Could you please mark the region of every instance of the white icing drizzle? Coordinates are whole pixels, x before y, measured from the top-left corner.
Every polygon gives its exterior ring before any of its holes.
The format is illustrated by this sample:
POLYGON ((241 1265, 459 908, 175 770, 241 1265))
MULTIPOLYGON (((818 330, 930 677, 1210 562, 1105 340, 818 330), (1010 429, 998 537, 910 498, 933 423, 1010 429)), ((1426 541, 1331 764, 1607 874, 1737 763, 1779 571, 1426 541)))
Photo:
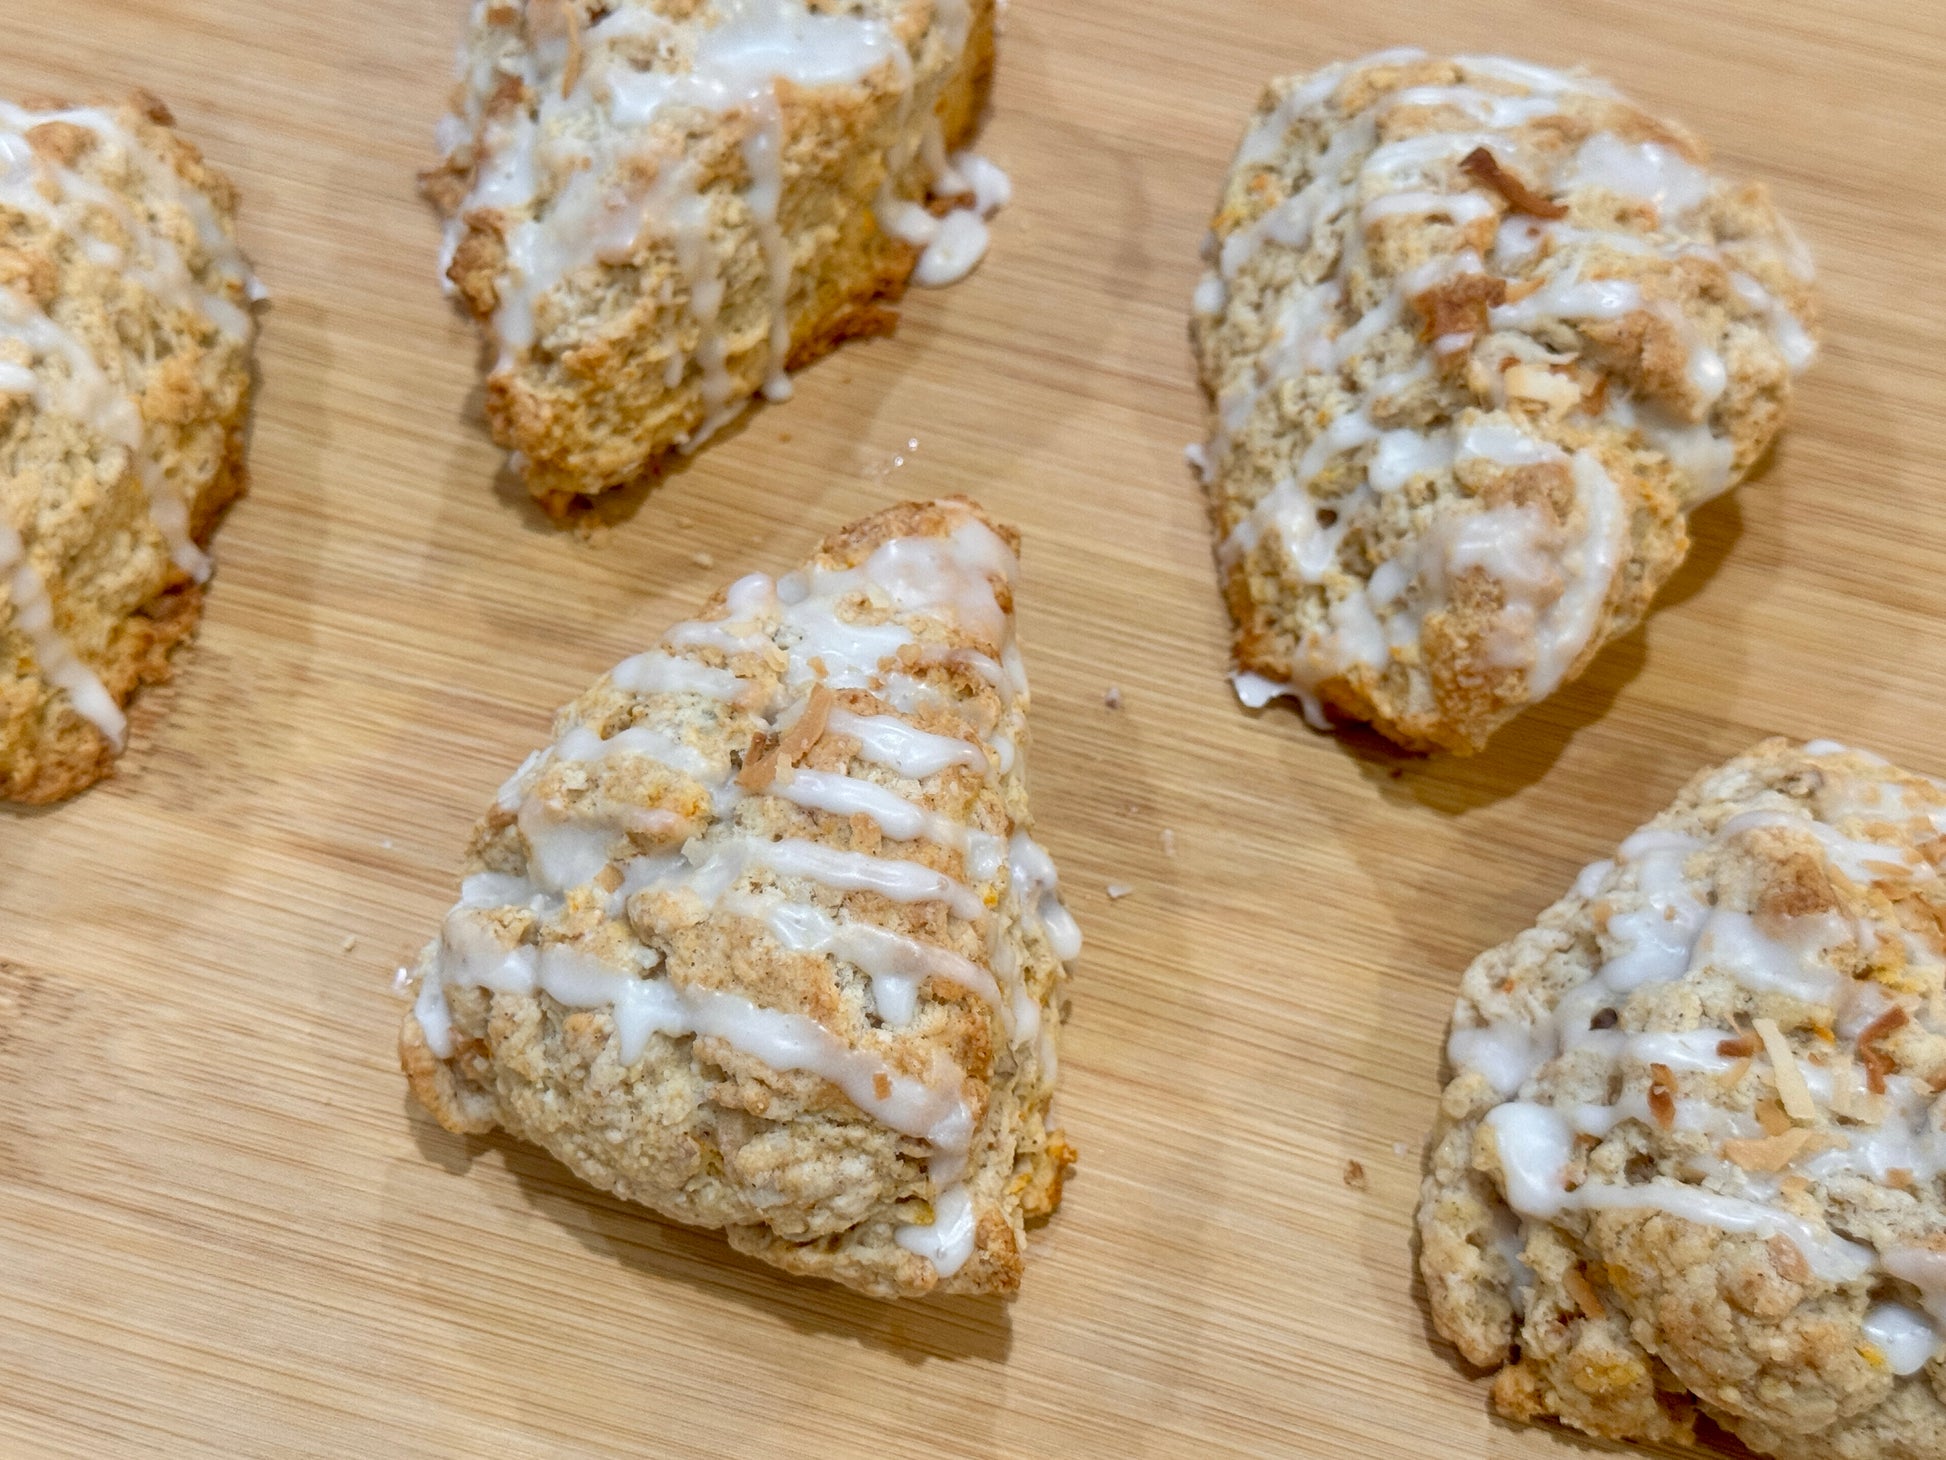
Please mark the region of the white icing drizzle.
POLYGON ((1911 1284, 1920 1291, 1923 1306, 1935 1325, 1946 1326, 1946 1251, 1935 1247, 1910 1246, 1894 1248, 1884 1254, 1884 1268, 1892 1276, 1911 1284))
POLYGON ((663 693, 694 694, 722 702, 734 702, 746 692, 748 685, 733 673, 659 650, 652 650, 628 659, 611 671, 610 680, 618 688, 638 694, 663 693))
POLYGON ((30 560, 19 535, 4 515, 0 515, 0 582, 11 602, 13 621, 27 637, 45 680, 66 694, 74 710, 91 723, 118 752, 124 746, 127 721, 121 709, 95 673, 72 652, 55 623, 53 607, 43 579, 30 560))
MULTIPOLYGON (((529 847, 527 876, 482 873, 469 878, 423 975, 415 1008, 429 1048, 443 1059, 456 1047, 445 989, 464 986, 524 997, 541 991, 565 1007, 609 1012, 624 1065, 641 1058, 652 1036, 715 1036, 778 1070, 808 1070, 832 1081, 873 1118, 931 1144, 936 1222, 902 1229, 899 1240, 950 1276, 971 1250, 971 1200, 959 1182, 973 1129, 961 1071, 941 1055, 927 1081, 895 1073, 885 1060, 804 1017, 762 1008, 734 994, 695 989, 656 970, 656 954, 631 967, 548 938, 508 947, 493 920, 498 909, 532 909, 545 920, 573 890, 598 885, 611 915, 660 916, 659 908, 745 919, 787 952, 840 959, 869 979, 874 1013, 891 1030, 913 1024, 928 980, 966 990, 988 1004, 1014 1048, 1052 1048, 1011 938, 1014 925, 1064 963, 1079 955, 1080 932, 1058 897, 1058 878, 1048 854, 1019 826, 1006 839, 933 810, 895 786, 863 774, 783 764, 761 792, 738 787, 729 763, 643 721, 606 736, 570 723, 554 746, 529 758, 499 796, 529 847), (542 794, 557 767, 594 767, 617 756, 645 757, 705 786, 717 821, 677 853, 637 854, 629 833, 675 836, 681 819, 663 810, 598 811, 558 804, 542 794), (735 808, 754 796, 772 796, 821 813, 869 819, 892 844, 928 843, 960 855, 964 878, 951 876, 890 845, 873 855, 790 835, 777 840, 739 825, 735 808), (988 967, 944 945, 878 926, 816 900, 818 893, 870 892, 905 905, 937 903, 980 936, 988 967), (598 879, 618 865, 620 883, 598 879)), ((692 695, 741 708, 786 735, 822 685, 867 689, 887 703, 928 704, 941 693, 913 676, 919 619, 991 640, 1001 653, 958 658, 1002 691, 1001 725, 1020 735, 1027 695, 1010 621, 995 591, 1018 574, 1011 548, 970 516, 943 538, 893 539, 854 569, 808 568, 777 581, 751 574, 727 591, 722 618, 675 626, 659 648, 624 661, 608 678, 612 689, 636 695, 692 695), (684 656, 685 648, 784 663, 784 683, 768 704, 744 675, 684 656)), ((914 727, 893 714, 864 714, 827 703, 825 729, 857 744, 856 761, 917 784, 941 776, 1006 774, 1012 753, 914 727)))
POLYGON ((1571 1190, 1566 1185, 1568 1167, 1575 1151, 1574 1130, 1556 1109, 1535 1103, 1509 1102, 1489 1112, 1486 1123, 1494 1131, 1509 1207, 1528 1219, 1550 1220, 1567 1211, 1636 1210, 1661 1212, 1723 1231, 1786 1238, 1799 1249, 1814 1272, 1835 1283, 1854 1282, 1872 1270, 1872 1250, 1828 1232, 1775 1206, 1664 1179, 1626 1185, 1587 1181, 1571 1190))
POLYGON ((832 731, 858 739, 861 757, 917 780, 939 774, 951 765, 961 765, 984 774, 989 770, 986 755, 977 745, 961 739, 921 731, 895 716, 861 716, 844 709, 833 709, 828 722, 832 731))
MULTIPOLYGON (((1754 1000, 1795 1000, 1809 1022, 1830 1025, 1841 1044, 1826 1055, 1814 1041, 1800 1054, 1775 1019, 1758 1017, 1753 1076, 1768 1071, 1792 1114, 1832 1136, 1793 1160, 1794 1169, 1815 1182, 1856 1175, 1888 1189, 1904 1180, 1927 1185, 1946 1175, 1946 1135, 1932 1123, 1933 1091, 1901 1072, 1885 1077, 1883 1095, 1871 1095, 1848 1048, 1886 1011, 1903 1006, 1908 1019, 1922 1020, 1924 1007, 1842 974, 1833 951, 1875 936, 1834 912, 1765 920, 1707 901, 1685 870, 1716 841, 1788 831, 1858 882, 1935 877, 1930 865, 1904 848, 1845 832, 1780 795, 1775 804, 1728 818, 1711 838, 1652 826, 1625 840, 1613 861, 1596 862, 1577 879, 1574 896, 1587 901, 1613 897, 1600 937, 1600 959, 1592 977, 1561 992, 1547 1009, 1528 1005, 1486 1024, 1463 1002, 1447 1046, 1455 1069, 1484 1079, 1501 1102, 1489 1112, 1507 1205, 1526 1219, 1548 1220, 1570 1211, 1655 1209, 1726 1231, 1788 1238, 1822 1277, 1848 1284, 1879 1270, 1920 1288, 1930 1320, 1894 1303, 1875 1308, 1866 1334, 1896 1374, 1914 1373, 1934 1352, 1946 1323, 1946 1254, 1915 1247, 1875 1250, 1779 1207, 1777 1178, 1741 1167, 1724 1154, 1688 1157, 1700 1185, 1664 1179, 1626 1184, 1589 1179, 1569 1189, 1577 1135, 1604 1138, 1626 1120, 1654 1128, 1647 1078, 1658 1064, 1674 1074, 1724 1075, 1739 1068, 1742 1031, 1717 1027, 1630 1033, 1617 1016, 1637 990, 1703 975, 1726 977, 1754 1000), (1557 1089, 1570 1085, 1620 1092, 1603 1103, 1579 1103, 1546 1094, 1535 1078, 1559 1062, 1557 1089)), ((1676 1091, 1672 1102, 1674 1129, 1748 1141, 1766 1134, 1755 1119, 1676 1091)), ((1826 811, 1832 821, 1882 822, 1921 815, 1894 783, 1856 789, 1826 811)), ((1811 742, 1807 755, 1846 754, 1835 742, 1811 742)))
POLYGON ((1003 1009, 1001 993, 992 975, 979 965, 948 949, 868 924, 842 921, 809 904, 732 892, 719 903, 725 910, 765 923, 773 938, 789 951, 835 955, 855 965, 871 978, 877 1011, 884 1022, 897 1028, 909 1024, 917 1010, 920 987, 928 977, 942 978, 976 993, 997 1010, 1003 1009))
POLYGON ((935 181, 934 190, 942 196, 970 196, 972 201, 937 218, 919 206, 907 203, 891 212, 891 232, 923 250, 911 278, 922 287, 940 287, 960 281, 985 257, 990 241, 987 220, 1011 199, 1011 181, 997 165, 976 154, 961 152, 952 158, 952 170, 935 181))
MULTIPOLYGON (((934 19, 943 57, 922 79, 890 23, 870 15, 812 10, 804 0, 712 0, 697 17, 678 23, 640 4, 617 7, 571 38, 528 16, 529 40, 490 28, 485 4, 475 5, 474 34, 499 39, 476 61, 462 48, 463 109, 440 124, 439 145, 448 154, 470 147, 480 159, 468 194, 448 221, 441 270, 444 277, 472 218, 496 209, 505 215, 506 258, 493 323, 505 369, 545 337, 535 314, 543 298, 587 269, 631 264, 657 238, 672 246, 686 289, 685 309, 698 334, 692 353, 672 356, 664 377, 673 389, 694 369, 707 415, 684 444, 695 448, 742 412, 722 321, 730 258, 720 241, 733 196, 705 186, 692 153, 647 170, 632 165, 651 155, 651 133, 673 149, 697 134, 696 116, 750 118, 740 149, 750 182, 733 201, 746 217, 764 264, 769 313, 765 397, 786 400, 796 259, 780 218, 786 138, 778 85, 809 89, 886 84, 897 91, 902 119, 921 109, 929 116, 966 43, 971 18, 964 0, 940 4, 934 19), (535 103, 508 116, 488 116, 485 103, 505 76, 524 83, 535 103), (653 43, 651 64, 642 65, 644 41, 653 43)), ((929 246, 915 277, 936 284, 971 268, 985 248, 984 219, 1006 199, 1005 175, 964 153, 949 166, 940 147, 930 171, 976 200, 939 227, 938 254, 929 246)), ((903 238, 929 213, 891 191, 915 155, 904 141, 891 157, 878 209, 882 227, 903 238)))
POLYGON ((1869 1310, 1863 1324, 1864 1335, 1883 1359, 1888 1370, 1896 1376, 1904 1377, 1919 1373, 1941 1348, 1940 1334, 1925 1314, 1898 1303, 1878 1303, 1869 1310))
MULTIPOLYGON (((1307 376, 1330 376, 1353 400, 1307 442, 1295 467, 1240 517, 1218 549, 1226 572, 1262 543, 1275 543, 1297 582, 1325 587, 1329 609, 1295 645, 1289 685, 1254 676, 1237 682, 1247 704, 1290 693, 1313 705, 1320 683, 1360 667, 1383 673, 1397 648, 1413 643, 1456 569, 1486 569, 1507 592, 1494 657, 1524 669, 1529 701, 1553 692, 1598 630, 1614 572, 1627 559, 1629 504, 1592 451, 1576 451, 1571 466, 1584 529, 1571 538, 1550 529, 1537 508, 1481 510, 1462 500, 1420 541, 1361 575, 1340 565, 1342 545, 1381 496, 1480 458, 1508 468, 1568 458, 1512 413, 1463 411, 1451 423, 1422 429, 1388 422, 1388 402, 1423 378, 1429 364, 1375 379, 1349 369, 1375 337, 1405 321, 1411 300, 1446 280, 1488 272, 1479 254, 1465 248, 1403 274, 1352 323, 1342 323, 1349 269, 1367 255, 1366 231, 1400 215, 1442 218, 1456 227, 1499 214, 1504 200, 1458 165, 1478 147, 1519 164, 1531 159, 1527 128, 1556 114, 1570 96, 1620 100, 1603 82, 1500 57, 1460 57, 1461 84, 1403 88, 1346 117, 1333 108, 1345 78, 1371 67, 1426 59, 1420 51, 1393 51, 1329 67, 1292 89, 1248 132, 1234 159, 1237 173, 1276 161, 1300 123, 1334 128, 1302 189, 1224 238, 1211 237, 1193 307, 1207 329, 1229 308, 1234 282, 1268 249, 1284 253, 1300 281, 1317 276, 1316 237, 1342 220, 1348 236, 1329 278, 1290 286, 1261 307, 1274 309, 1268 344, 1221 390, 1212 439, 1190 457, 1207 484, 1220 480, 1248 423, 1307 376), (1465 122, 1380 143, 1380 122, 1397 112, 1455 109, 1465 122)), ((1516 332, 1624 318, 1645 311, 1678 330, 1688 345, 1688 383, 1702 414, 1686 421, 1612 388, 1602 410, 1669 458, 1688 481, 1691 506, 1730 486, 1735 448, 1708 413, 1728 386, 1724 362, 1672 305, 1648 298, 1636 280, 1599 276, 1599 251, 1715 259, 1730 271, 1738 298, 1762 315, 1787 367, 1803 369, 1815 351, 1802 324, 1711 236, 1703 211, 1714 185, 1709 176, 1664 143, 1630 144, 1602 130, 1539 181, 1542 191, 1600 190, 1656 212, 1653 233, 1593 229, 1511 213, 1502 217, 1492 259, 1497 270, 1531 269, 1537 288, 1488 312, 1488 333, 1456 332, 1433 342, 1436 354, 1487 351, 1503 408, 1510 384, 1569 413, 1583 411, 1581 387, 1546 367, 1573 361, 1516 332)))
POLYGON ((1307 723, 1317 730, 1329 732, 1331 725, 1317 696, 1304 686, 1275 681, 1252 671, 1234 671, 1230 677, 1233 688, 1240 703, 1251 709, 1262 709, 1278 698, 1289 697, 1297 700, 1307 723))
MULTIPOLYGON (((479 919, 477 910, 462 908, 450 916, 441 940, 438 976, 422 984, 420 1001, 428 1002, 428 989, 475 987, 506 994, 530 995, 538 988, 567 1008, 607 1010, 614 1019, 624 1064, 640 1058, 651 1035, 715 1037, 779 1070, 806 1070, 832 1081, 864 1111, 893 1129, 923 1139, 948 1155, 963 1155, 972 1134, 972 1114, 959 1092, 964 1076, 943 1054, 936 1056, 932 1080, 921 1082, 894 1071, 881 1057, 850 1046, 810 1018, 761 1007, 733 993, 685 987, 663 978, 647 977, 562 945, 505 947, 479 919)), ((443 1050, 428 1034, 428 1047, 443 1058, 451 1056, 450 1015, 441 1010, 433 1018, 447 1034, 443 1050)))
POLYGON ((1484 566, 1499 580, 1508 601, 1501 618, 1526 674, 1528 698, 1537 700, 1553 692, 1594 637, 1615 575, 1629 551, 1627 512, 1618 489, 1592 452, 1575 452, 1571 463, 1577 502, 1585 524, 1581 538, 1562 552, 1546 549, 1546 526, 1536 509, 1494 509, 1459 519, 1448 543, 1448 571, 1484 566))
POLYGON ((779 777, 772 790, 798 806, 842 816, 862 815, 877 825, 889 839, 908 841, 926 840, 950 849, 964 851, 968 842, 966 829, 951 819, 937 814, 874 782, 841 774, 795 768, 779 777))
POLYGON ((952 1277, 971 1256, 976 1232, 976 1216, 970 1195, 963 1184, 955 1183, 940 1193, 933 1203, 934 1219, 930 1225, 910 1224, 898 1227, 893 1238, 903 1248, 929 1260, 942 1279, 952 1277))

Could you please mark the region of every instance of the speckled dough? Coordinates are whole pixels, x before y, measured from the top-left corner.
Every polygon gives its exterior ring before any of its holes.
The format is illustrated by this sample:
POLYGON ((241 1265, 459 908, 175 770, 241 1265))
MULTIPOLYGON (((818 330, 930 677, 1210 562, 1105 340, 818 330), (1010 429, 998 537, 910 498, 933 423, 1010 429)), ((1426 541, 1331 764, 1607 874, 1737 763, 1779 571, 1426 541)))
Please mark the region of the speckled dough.
POLYGON ((41 803, 69 796, 109 773, 127 735, 123 710, 140 686, 167 677, 170 652, 196 625, 209 564, 203 550, 222 508, 243 489, 243 435, 250 394, 253 279, 235 245, 233 189, 177 134, 161 102, 141 96, 119 108, 16 107, 0 103, 0 800, 41 803))
MULTIPOLYGON (((484 328, 494 355, 485 405, 496 440, 514 452, 530 491, 551 511, 633 479, 673 450, 692 449, 737 416, 760 390, 774 400, 790 394, 788 374, 851 336, 885 331, 934 221, 922 206, 929 195, 982 192, 947 159, 973 132, 993 68, 993 0, 478 0, 464 51, 453 113, 442 129, 443 161, 425 177, 429 195, 448 217, 446 277, 484 328)), ((976 211, 959 220, 985 245, 976 211)))
POLYGON ((1793 375, 1816 353, 1810 263, 1759 187, 1714 178, 1700 142, 1630 105, 1597 80, 1493 58, 1439 59, 1398 51, 1272 85, 1237 156, 1209 243, 1209 270, 1197 292, 1192 334, 1216 419, 1211 442, 1191 451, 1209 489, 1219 564, 1237 629, 1238 690, 1249 704, 1290 693, 1321 726, 1326 705, 1410 748, 1476 752, 1499 725, 1583 671, 1603 644, 1634 626, 1687 551, 1686 512, 1747 476, 1785 419, 1793 375))
POLYGON ((899 506, 841 530, 796 574, 744 578, 561 712, 554 746, 529 758, 476 829, 460 903, 414 973, 415 1003, 400 1042, 413 1092, 452 1131, 503 1128, 545 1147, 585 1179, 683 1222, 725 1230, 733 1246, 794 1272, 826 1277, 880 1297, 1011 1291, 1020 1281, 1027 1220, 1053 1211, 1072 1151, 1049 1118, 1065 967, 1080 947, 1049 860, 1032 838, 1025 787, 1027 685, 1011 627, 1015 537, 962 499, 899 506))
POLYGON ((1860 751, 1774 740, 1692 781, 1670 809, 1595 866, 1527 932, 1478 959, 1466 974, 1449 1048, 1454 1075, 1444 1094, 1419 1216, 1420 1261, 1437 1327, 1473 1363, 1495 1369, 1494 1403, 1512 1418, 1554 1417, 1598 1437, 1687 1442, 1699 1412, 1781 1460, 1937 1460, 1946 1447, 1946 789, 1860 751))

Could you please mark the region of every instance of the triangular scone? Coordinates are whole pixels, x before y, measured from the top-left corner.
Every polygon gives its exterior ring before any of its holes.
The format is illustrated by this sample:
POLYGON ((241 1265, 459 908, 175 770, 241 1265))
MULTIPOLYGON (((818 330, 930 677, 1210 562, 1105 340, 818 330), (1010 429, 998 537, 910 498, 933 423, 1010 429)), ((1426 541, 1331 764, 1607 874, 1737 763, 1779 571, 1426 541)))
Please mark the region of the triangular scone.
POLYGON ((1476 753, 1499 726, 1584 671, 1602 647, 1637 624, 1687 551, 1686 513, 1747 477, 1783 426, 1795 376, 1816 354, 1811 262, 1760 186, 1717 177, 1700 142, 1623 100, 1599 79, 1499 58, 1393 51, 1272 84, 1237 155, 1213 226, 1192 329, 1214 411, 1211 440, 1193 453, 1209 490, 1220 570, 1237 631, 1238 694, 1254 706, 1288 693, 1320 724, 1327 706, 1412 749, 1476 753))
POLYGON ((1032 838, 1025 779, 1027 687, 1013 629, 1014 536, 964 499, 901 505, 841 529, 804 567, 780 579, 748 575, 562 711, 554 745, 529 757, 475 831, 460 901, 415 971, 416 1003, 401 1032, 401 1060, 419 1100, 456 1133, 502 1128, 545 1147, 585 1179, 687 1224, 724 1228, 737 1249, 880 1296, 1010 1291, 1020 1283, 1025 1221, 1054 1209, 1072 1149, 1048 1122, 1064 965, 1080 948, 1047 855, 1032 838))
POLYGON ((1434 1325, 1472 1364, 1495 1370, 1493 1401, 1511 1419, 1555 1419, 1603 1439, 1692 1444, 1698 1413, 1777 1460, 1933 1460, 1946 1454, 1946 802, 1946 785, 1838 743, 1771 740, 1694 778, 1668 809, 1583 873, 1533 927, 1478 958, 1465 974, 1448 1045, 1452 1077, 1442 1096, 1419 1212, 1420 1264, 1434 1325))
POLYGON ((452 115, 441 125, 442 162, 426 175, 427 193, 448 218, 444 276, 487 333, 494 359, 485 403, 496 440, 515 452, 530 492, 552 511, 631 479, 675 449, 692 449, 738 415, 759 392, 776 401, 790 395, 789 374, 849 337, 888 330, 895 317, 884 303, 908 283, 947 284, 978 262, 987 242, 983 218, 1006 199, 1006 178, 988 163, 951 156, 975 129, 994 61, 993 0, 483 0, 473 8, 452 115), (926 208, 927 194, 969 200, 942 220, 926 208))

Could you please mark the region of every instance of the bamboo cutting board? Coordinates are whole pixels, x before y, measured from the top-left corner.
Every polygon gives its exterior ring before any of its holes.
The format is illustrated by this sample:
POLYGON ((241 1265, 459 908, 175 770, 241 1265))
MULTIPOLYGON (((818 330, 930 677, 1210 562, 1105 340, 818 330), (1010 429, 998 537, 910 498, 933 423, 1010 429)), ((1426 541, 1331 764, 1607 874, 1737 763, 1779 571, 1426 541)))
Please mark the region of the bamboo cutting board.
POLYGON ((1701 767, 1769 732, 1835 736, 1946 773, 1946 365, 1944 9, 1932 3, 1413 1, 1015 0, 985 146, 1017 184, 987 264, 964 286, 910 300, 898 338, 846 348, 591 539, 548 528, 506 476, 481 424, 473 336, 435 289, 436 226, 412 186, 442 104, 464 0, 7 0, 0 92, 12 96, 150 87, 242 189, 244 240, 269 287, 249 496, 223 529, 206 626, 171 687, 144 700, 120 776, 63 809, 0 816, 0 1450, 8 1454, 815 1456, 1570 1456, 1602 1449, 1492 1420, 1483 1391, 1432 1338, 1410 1273, 1409 1224, 1456 978, 1474 953, 1510 935, 1701 767), (1036 810, 1087 936, 1064 1053, 1064 1117, 1083 1162, 1015 1300, 887 1305, 783 1276, 578 1185, 531 1149, 446 1135, 404 1098, 390 980, 446 909, 466 828, 560 703, 740 571, 786 568, 829 527, 897 498, 971 492, 1026 532, 1022 630, 1034 685, 1036 810), (1204 430, 1184 337, 1200 237, 1243 119, 1266 76, 1401 42, 1592 63, 1645 103, 1692 123, 1732 171, 1769 178, 1821 261, 1830 342, 1769 473, 1695 519, 1696 552, 1650 622, 1474 761, 1409 759, 1235 705, 1199 494, 1180 452, 1204 430))

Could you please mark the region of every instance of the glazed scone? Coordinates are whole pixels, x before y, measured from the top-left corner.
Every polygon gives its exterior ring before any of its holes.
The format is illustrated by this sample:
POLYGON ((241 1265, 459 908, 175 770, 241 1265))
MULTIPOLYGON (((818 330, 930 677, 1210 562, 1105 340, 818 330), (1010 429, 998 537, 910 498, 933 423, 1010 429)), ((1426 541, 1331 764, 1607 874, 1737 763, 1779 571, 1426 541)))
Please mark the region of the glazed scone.
POLYGON ((1946 787, 1863 752, 1773 739, 1692 781, 1667 811, 1595 866, 1528 931, 1478 959, 1466 974, 1448 1050, 1454 1075, 1444 1094, 1419 1216, 1420 1262, 1437 1327, 1473 1363, 1496 1369, 1494 1402, 1512 1418, 1555 1417, 1598 1437, 1687 1442, 1698 1412, 1783 1460, 1935 1460, 1946 1453, 1946 864, 1946 787))
POLYGON ((776 401, 791 393, 788 373, 849 337, 891 328, 893 300, 916 270, 919 283, 948 283, 975 265, 987 246, 983 218, 1005 200, 1006 178, 983 159, 951 156, 975 128, 994 64, 992 0, 477 0, 452 113, 442 128, 443 161, 425 177, 429 195, 448 217, 445 277, 484 328, 494 355, 485 403, 496 441, 513 451, 533 495, 552 511, 632 479, 672 451, 692 449, 739 415, 759 391, 776 401), (932 196, 972 198, 940 220, 923 205, 932 196))
POLYGON ((545 1147, 584 1179, 682 1222, 725 1230, 733 1246, 779 1266, 883 1296, 1009 1291, 1021 1280, 1025 1220, 1052 1212, 1072 1150, 1049 1119, 1065 966, 1080 950, 1048 856, 1032 838, 1025 779, 1027 689, 1012 626, 1015 537, 962 498, 896 507, 841 529, 796 573, 746 576, 561 712, 555 744, 527 759, 475 831, 459 903, 414 973, 418 997, 401 1035, 401 1058, 415 1095, 451 1131, 503 1129, 545 1147))
POLYGON ((108 774, 126 739, 125 707, 140 686, 167 677, 171 649, 194 629, 211 564, 203 549, 223 507, 241 492, 256 284, 234 240, 234 191, 181 135, 160 102, 140 96, 119 107, 0 107, 0 800, 44 804, 70 795, 108 774))
POLYGON ((1195 302, 1193 338, 1214 412, 1213 439, 1191 452, 1209 492, 1219 562, 1237 631, 1237 691, 1253 706, 1289 693, 1321 727, 1326 706, 1412 749, 1476 752, 1499 725, 1582 672, 1603 644, 1634 626, 1687 551, 1685 513, 1745 478, 1780 430, 1796 374, 1816 353, 1810 262, 1759 186, 1721 181, 1690 134, 1645 115, 1596 79, 1496 58, 1439 59, 1405 50, 1275 83, 1267 92, 1233 165, 1195 302))

